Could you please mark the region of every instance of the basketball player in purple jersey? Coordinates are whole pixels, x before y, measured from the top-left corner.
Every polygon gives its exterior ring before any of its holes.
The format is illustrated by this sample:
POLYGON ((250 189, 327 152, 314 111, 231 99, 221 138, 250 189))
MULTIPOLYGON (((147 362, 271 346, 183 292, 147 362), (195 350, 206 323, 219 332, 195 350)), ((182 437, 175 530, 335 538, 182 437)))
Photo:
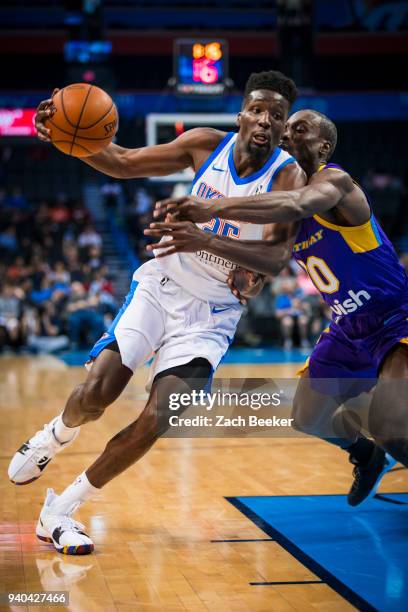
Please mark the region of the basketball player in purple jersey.
MULTIPOLYGON (((44 469, 56 454, 73 442, 81 425, 100 418, 106 409, 123 391, 135 370, 154 355, 151 376, 152 385, 148 401, 140 416, 110 440, 100 457, 59 496, 49 490, 37 526, 37 536, 52 543, 58 551, 68 554, 85 554, 92 551, 93 543, 82 526, 70 517, 78 506, 144 455, 168 425, 168 398, 171 393, 189 392, 197 380, 207 383, 233 338, 242 310, 239 300, 231 293, 227 283, 229 273, 237 266, 227 258, 216 258, 202 250, 199 254, 177 254, 164 260, 151 259, 135 271, 130 292, 112 325, 91 350, 92 366, 85 382, 77 387, 68 399, 64 411, 20 447, 12 459, 8 471, 11 481, 17 484, 27 484, 40 477, 44 469)), ((292 156, 278 146, 281 139, 290 106, 298 93, 293 82, 279 72, 254 73, 248 80, 242 110, 237 119, 238 133, 227 134, 211 128, 198 128, 188 131, 171 143, 129 150, 112 143, 101 152, 82 160, 101 172, 117 178, 129 178, 166 175, 191 167, 196 173, 191 192, 218 198, 229 195, 246 195, 277 189, 293 189, 306 183, 305 175, 292 156)), ((291 249, 295 229, 293 224, 263 225, 218 222, 207 228, 209 232, 235 236, 237 244, 243 239, 258 239, 258 262, 269 260, 268 274, 278 273, 282 254, 291 249)), ((40 139, 49 142, 49 133, 43 124, 51 112, 51 99, 40 104, 36 123, 40 139)))
MULTIPOLYGON (((408 466, 408 421, 405 404, 407 395, 400 386, 394 385, 391 398, 387 382, 396 378, 408 380, 408 279, 389 240, 377 223, 365 194, 343 169, 328 162, 336 146, 337 132, 334 123, 317 111, 298 111, 289 119, 283 138, 283 145, 298 161, 308 176, 308 186, 294 191, 260 195, 248 198, 229 198, 209 202, 192 196, 158 203, 156 215, 171 213, 174 218, 204 223, 213 218, 225 218, 256 223, 300 221, 300 228, 293 249, 293 256, 307 272, 333 313, 331 327, 320 338, 303 373, 294 405, 294 413, 297 429, 322 437, 348 450, 355 467, 355 479, 348 501, 355 506, 373 492, 382 475, 391 466, 391 459, 384 450, 408 466), (373 384, 368 381, 378 376, 379 380, 370 410, 369 430, 382 449, 353 430, 340 438, 334 437, 331 418, 342 400, 357 393, 365 386, 356 384, 356 379, 366 379, 369 388, 373 384), (316 385, 317 379, 337 379, 336 389, 326 397, 316 385), (385 389, 388 393, 384 404, 385 389)), ((171 235, 172 239, 165 244, 170 252, 204 248, 213 254, 227 256, 232 240, 200 233, 190 222, 167 224, 153 224, 146 234, 153 236, 171 235)), ((240 264, 250 269, 265 273, 265 265, 256 267, 252 250, 256 245, 242 242, 240 264), (247 254, 245 261, 241 254, 246 248, 247 254)))

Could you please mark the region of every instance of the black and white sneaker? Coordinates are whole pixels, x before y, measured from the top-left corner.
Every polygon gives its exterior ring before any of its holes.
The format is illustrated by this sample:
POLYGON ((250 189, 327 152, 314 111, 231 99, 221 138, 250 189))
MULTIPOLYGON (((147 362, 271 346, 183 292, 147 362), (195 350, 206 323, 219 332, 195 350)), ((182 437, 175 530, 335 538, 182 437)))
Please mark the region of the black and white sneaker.
POLYGON ((31 438, 20 447, 13 457, 8 468, 8 475, 11 481, 15 484, 21 485, 28 484, 39 478, 47 465, 56 454, 71 444, 79 433, 79 429, 75 430, 72 439, 65 443, 60 443, 56 438, 54 434, 54 427, 56 420, 60 417, 55 417, 51 422, 47 424, 31 438))
POLYGON ((375 445, 371 458, 367 463, 360 463, 353 459, 352 454, 349 461, 355 465, 353 472, 354 480, 347 498, 349 505, 353 506, 357 506, 367 499, 372 498, 375 494, 383 476, 396 464, 396 460, 394 459, 381 448, 375 445))
POLYGON ((90 554, 94 549, 94 545, 91 539, 84 531, 85 526, 71 518, 71 514, 79 507, 79 503, 73 505, 66 514, 57 514, 53 512, 53 502, 59 498, 52 489, 48 489, 45 501, 36 528, 36 534, 39 539, 46 542, 52 543, 58 552, 69 555, 81 555, 90 554))

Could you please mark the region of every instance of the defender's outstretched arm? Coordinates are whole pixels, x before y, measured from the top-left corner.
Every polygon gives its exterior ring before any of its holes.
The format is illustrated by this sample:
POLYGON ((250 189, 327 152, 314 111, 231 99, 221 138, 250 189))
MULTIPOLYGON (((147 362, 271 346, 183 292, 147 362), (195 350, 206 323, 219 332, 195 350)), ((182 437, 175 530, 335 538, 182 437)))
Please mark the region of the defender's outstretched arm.
POLYGON ((345 173, 338 174, 314 181, 309 185, 289 191, 274 191, 264 194, 242 197, 225 198, 212 201, 187 196, 183 198, 166 200, 159 202, 156 208, 155 216, 159 217, 168 212, 177 220, 188 220, 204 223, 215 217, 233 220, 262 224, 297 221, 329 210, 339 204, 343 197, 354 189, 354 184, 350 176, 345 173))

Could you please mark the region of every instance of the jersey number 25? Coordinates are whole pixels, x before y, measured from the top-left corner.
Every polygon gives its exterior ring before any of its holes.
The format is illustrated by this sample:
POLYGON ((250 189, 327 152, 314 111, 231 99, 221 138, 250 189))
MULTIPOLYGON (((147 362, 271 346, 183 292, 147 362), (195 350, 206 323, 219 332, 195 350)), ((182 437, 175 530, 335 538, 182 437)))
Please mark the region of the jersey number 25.
POLYGON ((201 225, 200 228, 207 232, 211 232, 219 235, 234 238, 239 238, 240 234, 240 227, 228 221, 223 219, 215 218, 209 222, 201 225))

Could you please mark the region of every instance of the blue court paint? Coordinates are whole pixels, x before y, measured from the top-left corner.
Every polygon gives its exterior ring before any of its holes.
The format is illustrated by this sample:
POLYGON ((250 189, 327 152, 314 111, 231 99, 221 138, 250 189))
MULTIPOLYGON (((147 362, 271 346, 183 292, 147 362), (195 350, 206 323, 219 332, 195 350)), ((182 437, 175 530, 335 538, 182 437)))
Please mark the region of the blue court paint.
MULTIPOLYGON (((278 348, 231 348, 221 362, 223 364, 274 364, 278 363, 291 364, 303 364, 310 353, 310 350, 293 349, 288 351, 278 348)), ((76 351, 70 351, 59 354, 58 357, 65 363, 70 366, 81 366, 89 359, 89 350, 78 350, 76 351)))
POLYGON ((408 609, 408 493, 382 494, 370 500, 359 508, 351 508, 343 495, 251 497, 226 498, 321 579, 360 610, 379 610, 383 612, 408 609))
POLYGON ((223 364, 272 364, 281 363, 288 364, 292 363, 297 364, 303 364, 310 354, 311 350, 303 350, 299 349, 285 350, 277 347, 255 348, 238 348, 231 347, 221 362, 223 364))

